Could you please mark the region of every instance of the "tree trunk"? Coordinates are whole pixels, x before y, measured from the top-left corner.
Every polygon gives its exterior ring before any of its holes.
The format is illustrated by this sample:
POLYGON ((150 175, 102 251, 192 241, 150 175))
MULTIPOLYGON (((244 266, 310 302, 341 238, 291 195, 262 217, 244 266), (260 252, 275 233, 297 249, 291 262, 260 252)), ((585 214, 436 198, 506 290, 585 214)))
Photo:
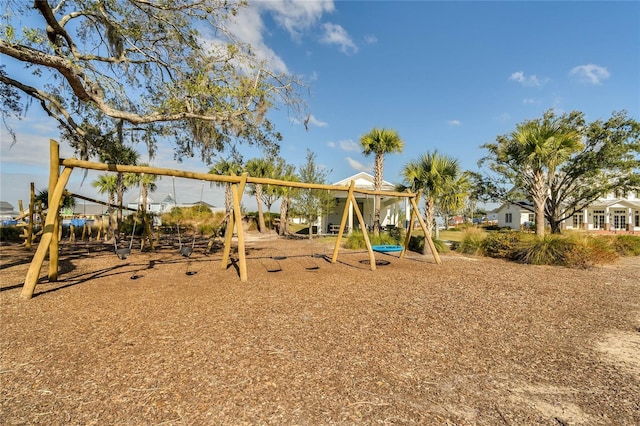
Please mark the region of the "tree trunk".
POLYGON ((111 193, 109 195, 109 205, 110 203, 109 212, 108 224, 109 223, 108 229, 108 233, 106 233, 105 237, 107 240, 115 237, 117 228, 117 224, 116 219, 114 215, 114 208, 111 206, 115 205, 115 194, 111 193))
MULTIPOLYGON (((376 154, 375 161, 374 189, 377 191, 381 190, 383 169, 383 154, 376 154)), ((373 230, 375 236, 379 236, 380 232, 380 196, 375 194, 374 201, 374 219, 373 230)))
POLYGON ((265 231, 266 227, 264 217, 263 211, 262 196, 262 184, 256 184, 255 186, 257 206, 258 210, 258 226, 261 233, 265 231))
POLYGON ((561 228, 561 223, 562 221, 553 220, 549 220, 551 231, 552 234, 560 234, 562 233, 561 228))
POLYGON ((229 214, 230 213, 232 209, 233 199, 232 190, 232 186, 230 183, 226 183, 225 186, 225 214, 229 214))
POLYGON ((531 197, 534 204, 535 223, 536 229, 535 233, 537 237, 542 238, 545 232, 545 205, 547 197, 546 189, 544 180, 544 176, 542 172, 535 172, 533 179, 532 192, 531 197))
POLYGON ((278 234, 283 237, 287 232, 288 214, 288 204, 289 200, 287 196, 283 196, 282 199, 280 209, 280 220, 278 234))
POLYGON ((116 214, 116 228, 114 234, 117 238, 122 225, 123 217, 123 202, 125 186, 124 185, 124 174, 120 172, 117 175, 117 187, 116 191, 118 207, 116 214))
POLYGON ((428 197, 426 200, 424 212, 424 219, 427 232, 425 238, 423 250, 423 254, 426 254, 428 249, 427 238, 432 236, 435 215, 434 206, 435 202, 432 197, 428 197))

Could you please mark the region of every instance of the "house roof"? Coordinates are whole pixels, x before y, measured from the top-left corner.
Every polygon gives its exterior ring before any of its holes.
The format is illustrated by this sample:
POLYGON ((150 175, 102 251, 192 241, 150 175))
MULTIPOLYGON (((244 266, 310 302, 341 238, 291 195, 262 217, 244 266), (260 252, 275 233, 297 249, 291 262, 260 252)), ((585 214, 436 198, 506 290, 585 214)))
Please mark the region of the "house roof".
POLYGON ((105 214, 108 208, 105 206, 99 204, 95 204, 91 203, 92 204, 77 203, 73 208, 73 215, 86 215, 90 216, 101 215, 105 214))
MULTIPOLYGON (((343 186, 349 186, 351 181, 355 181, 355 187, 360 188, 374 190, 374 176, 368 173, 364 172, 360 172, 356 174, 334 183, 334 185, 343 186)), ((387 190, 391 191, 395 189, 395 185, 384 180, 382 182, 382 190, 387 190)))
POLYGON ((8 202, 4 201, 0 201, 0 210, 5 211, 12 211, 15 209, 13 205, 8 202))

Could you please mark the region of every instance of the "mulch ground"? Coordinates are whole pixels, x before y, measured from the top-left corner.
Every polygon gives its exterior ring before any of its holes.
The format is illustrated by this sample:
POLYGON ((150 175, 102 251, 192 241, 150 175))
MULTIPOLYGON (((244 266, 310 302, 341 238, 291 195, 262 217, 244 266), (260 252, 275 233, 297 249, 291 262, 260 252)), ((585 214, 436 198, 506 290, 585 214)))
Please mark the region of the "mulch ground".
POLYGON ((33 300, 19 301, 19 294, 32 253, 18 246, 0 246, 0 424, 124 424, 128 425, 263 424, 324 425, 328 424, 541 425, 640 425, 640 259, 631 258, 586 270, 514 264, 506 261, 446 254, 438 266, 431 257, 411 253, 404 259, 379 253, 376 272, 369 269, 367 252, 341 249, 337 264, 328 262, 333 246, 299 241, 255 238, 247 242, 249 282, 241 282, 234 264, 221 268, 221 250, 205 256, 199 247, 189 259, 179 255, 176 248, 166 245, 153 253, 134 252, 124 261, 114 256, 112 245, 71 243, 62 245, 60 281, 39 283, 33 300))

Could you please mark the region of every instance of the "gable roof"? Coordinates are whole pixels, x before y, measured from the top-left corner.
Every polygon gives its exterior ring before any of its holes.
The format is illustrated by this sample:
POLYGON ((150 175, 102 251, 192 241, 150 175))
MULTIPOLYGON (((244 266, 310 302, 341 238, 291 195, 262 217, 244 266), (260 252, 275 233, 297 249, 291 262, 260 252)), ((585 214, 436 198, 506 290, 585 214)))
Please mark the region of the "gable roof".
MULTIPOLYGON (((355 187, 360 188, 374 190, 374 176, 368 173, 364 172, 360 172, 356 174, 346 178, 334 183, 334 185, 343 186, 349 186, 351 181, 355 181, 355 187)), ((395 185, 387 181, 383 180, 381 189, 391 191, 395 190, 395 185)))
POLYGON ((0 201, 0 210, 5 211, 12 211, 14 210, 14 206, 8 202, 4 201, 0 201))

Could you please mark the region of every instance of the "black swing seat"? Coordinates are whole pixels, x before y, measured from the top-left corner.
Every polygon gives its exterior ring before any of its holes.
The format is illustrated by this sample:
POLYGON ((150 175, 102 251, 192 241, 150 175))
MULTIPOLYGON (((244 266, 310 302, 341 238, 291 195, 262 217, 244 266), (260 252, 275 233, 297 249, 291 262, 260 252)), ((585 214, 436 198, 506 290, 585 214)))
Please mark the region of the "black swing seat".
POLYGON ((131 253, 131 249, 129 248, 122 248, 114 250, 116 254, 121 260, 125 260, 130 253, 131 253))
POLYGON ((193 252, 193 249, 194 248, 185 246, 180 249, 180 252, 183 257, 190 257, 193 252))

